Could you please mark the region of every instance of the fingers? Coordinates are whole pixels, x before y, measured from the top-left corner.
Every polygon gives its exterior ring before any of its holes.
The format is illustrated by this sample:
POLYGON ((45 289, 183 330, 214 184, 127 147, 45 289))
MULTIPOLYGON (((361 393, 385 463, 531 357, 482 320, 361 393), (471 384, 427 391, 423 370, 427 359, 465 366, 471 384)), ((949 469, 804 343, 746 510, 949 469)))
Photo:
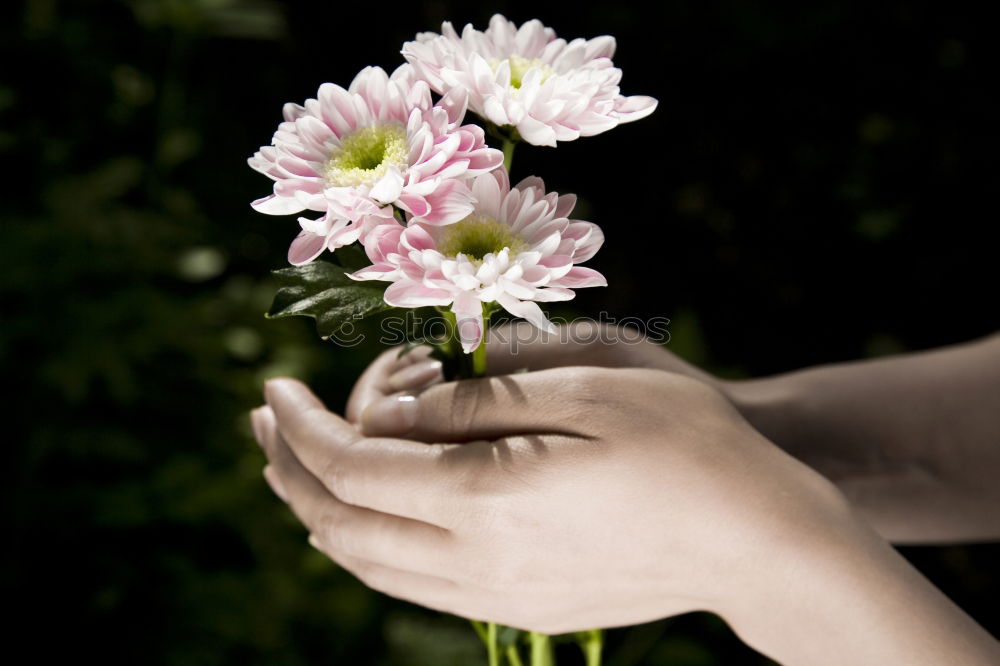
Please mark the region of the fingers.
POLYGON ((271 463, 264 469, 268 481, 310 531, 310 543, 369 587, 385 594, 430 608, 454 614, 467 615, 492 611, 492 604, 485 603, 487 591, 475 584, 480 565, 476 558, 463 552, 446 531, 421 523, 351 506, 340 502, 300 465, 278 430, 274 412, 268 407, 261 407, 252 414, 254 431, 271 463))
POLYGON ((512 373, 521 370, 537 370, 575 365, 612 365, 602 357, 613 347, 601 334, 601 325, 596 322, 582 321, 558 326, 556 333, 546 333, 526 321, 516 321, 489 330, 487 337, 488 372, 492 375, 512 373))
POLYGON ((351 558, 424 575, 437 576, 451 571, 450 536, 447 531, 432 525, 347 504, 330 493, 298 460, 284 441, 276 425, 273 411, 266 407, 254 411, 255 432, 261 433, 262 444, 269 461, 268 481, 315 538, 334 559, 351 558))
POLYGON ((290 379, 269 380, 265 385, 265 398, 275 413, 282 436, 294 447, 296 454, 307 468, 317 473, 320 463, 330 462, 331 457, 330 442, 344 449, 361 438, 361 434, 349 423, 337 415, 327 410, 321 401, 303 383, 290 379))
MULTIPOLYGON (((556 334, 547 333, 524 321, 511 322, 491 329, 486 338, 489 374, 494 376, 529 370, 538 370, 571 366, 614 367, 658 367, 663 365, 665 353, 659 346, 646 341, 634 330, 627 333, 615 327, 584 319, 559 326, 556 334)), ((398 352, 387 352, 372 364, 359 380, 348 404, 347 417, 351 423, 358 423, 365 408, 373 402, 394 392, 417 391, 443 380, 440 362, 429 358, 430 347, 421 347, 397 360, 398 352)))
MULTIPOLYGON (((646 340, 635 329, 625 329, 589 320, 581 320, 558 326, 556 333, 547 333, 524 321, 518 321, 491 328, 486 338, 489 374, 498 375, 570 366, 613 367, 649 367, 691 374, 682 369, 687 365, 666 353, 662 347, 646 340)), ((430 347, 422 346, 399 358, 399 348, 386 351, 362 374, 355 386, 346 410, 347 420, 357 425, 365 408, 373 402, 395 392, 416 391, 443 380, 440 363, 429 357, 430 347)))
POLYGON ((536 372, 444 383, 431 386, 417 396, 407 395, 385 397, 372 403, 362 414, 361 429, 365 435, 397 436, 428 442, 461 442, 496 439, 513 435, 536 434, 577 434, 572 427, 588 400, 601 400, 598 370, 581 368, 560 368, 536 372))
MULTIPOLYGON (((595 322, 583 321, 560 326, 557 334, 547 333, 524 321, 518 321, 491 328, 486 338, 489 374, 494 375, 508 374, 525 370, 536 370, 574 365, 616 366, 610 357, 613 346, 613 337, 602 333, 606 328, 595 322)), ((430 347, 421 347, 393 363, 398 352, 382 354, 358 380, 347 411, 348 421, 357 424, 365 407, 372 402, 394 392, 416 391, 443 380, 440 362, 429 358, 430 347)))
POLYGON ((426 386, 443 380, 442 363, 434 359, 428 359, 415 362, 396 371, 388 377, 387 384, 394 391, 418 390, 426 386))
MULTIPOLYGON (((493 590, 478 585, 476 581, 456 581, 449 578, 415 573, 411 571, 384 566, 364 560, 330 552, 327 546, 317 539, 310 537, 310 543, 370 588, 396 598, 449 614, 505 624, 509 623, 511 604, 506 590, 500 594, 493 590)), ((525 603, 519 599, 517 605, 525 603)))
POLYGON ((439 611, 456 614, 460 605, 460 600, 467 596, 458 584, 448 579, 385 566, 361 559, 343 555, 333 551, 319 539, 311 539, 311 543, 318 549, 370 588, 396 598, 439 611))
POLYGON ((313 480, 342 502, 384 513, 420 521, 443 528, 450 528, 463 521, 484 499, 477 495, 484 467, 492 459, 488 442, 468 446, 446 445, 430 445, 410 440, 364 438, 352 425, 325 409, 317 398, 299 381, 284 379, 267 382, 266 394, 282 439, 313 480))
MULTIPOLYGON (((396 386, 389 380, 394 374, 411 366, 430 361, 431 366, 435 363, 428 358, 430 347, 419 347, 400 357, 401 348, 396 347, 383 352, 365 371, 357 381, 347 404, 346 417, 349 422, 358 423, 363 409, 373 401, 397 391, 418 388, 418 385, 396 386)), ((404 381, 413 381, 408 376, 404 375, 404 381)))

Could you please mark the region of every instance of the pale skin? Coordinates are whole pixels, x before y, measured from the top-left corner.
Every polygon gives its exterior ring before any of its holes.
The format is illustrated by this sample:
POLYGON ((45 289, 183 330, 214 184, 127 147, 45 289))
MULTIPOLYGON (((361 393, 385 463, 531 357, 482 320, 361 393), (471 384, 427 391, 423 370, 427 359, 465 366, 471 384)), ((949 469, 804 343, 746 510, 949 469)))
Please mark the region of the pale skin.
POLYGON ((308 528, 315 546, 376 590, 448 613, 549 633, 634 624, 696 609, 721 615, 745 642, 783 664, 1000 664, 999 644, 895 553, 882 537, 911 542, 989 539, 1000 537, 1000 495, 993 480, 1000 469, 996 422, 1000 409, 1000 336, 938 352, 854 365, 825 367, 762 380, 723 383, 652 344, 603 344, 587 329, 573 329, 575 342, 552 338, 513 348, 513 335, 488 347, 492 378, 442 383, 439 366, 418 352, 401 358, 394 349, 377 359, 357 383, 344 419, 327 409, 302 383, 285 379, 267 383, 267 405, 253 412, 254 431, 269 457, 266 478, 308 528))

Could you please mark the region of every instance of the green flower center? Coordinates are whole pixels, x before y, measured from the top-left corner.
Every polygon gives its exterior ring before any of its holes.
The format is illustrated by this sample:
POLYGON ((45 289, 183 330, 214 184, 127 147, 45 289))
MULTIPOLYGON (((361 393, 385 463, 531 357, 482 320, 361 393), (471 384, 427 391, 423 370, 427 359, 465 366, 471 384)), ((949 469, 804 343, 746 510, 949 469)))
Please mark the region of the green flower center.
POLYGON ((542 83, 556 73, 555 70, 548 66, 541 59, 530 59, 519 56, 513 55, 504 60, 491 60, 489 63, 493 71, 496 72, 502 62, 508 62, 510 70, 510 82, 511 88, 518 90, 521 88, 524 76, 530 69, 536 67, 542 69, 542 83))
POLYGON ((488 253, 497 254, 507 247, 513 256, 526 247, 526 242, 511 232, 509 227, 491 218, 473 214, 454 224, 445 226, 437 244, 440 252, 448 257, 455 257, 461 253, 476 261, 481 261, 488 253))
POLYGON ((405 168, 407 163, 408 151, 405 128, 398 125, 384 125, 362 128, 343 138, 340 150, 335 151, 326 165, 325 172, 326 181, 331 186, 354 186, 374 183, 381 179, 390 166, 405 168))

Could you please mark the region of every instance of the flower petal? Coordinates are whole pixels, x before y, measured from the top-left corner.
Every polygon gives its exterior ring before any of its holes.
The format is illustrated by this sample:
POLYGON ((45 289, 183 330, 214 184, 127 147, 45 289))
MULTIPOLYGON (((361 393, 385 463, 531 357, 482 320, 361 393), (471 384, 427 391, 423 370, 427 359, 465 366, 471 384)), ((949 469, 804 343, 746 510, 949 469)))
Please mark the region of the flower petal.
POLYGON ((290 264, 297 266, 302 265, 310 262, 322 253, 326 246, 326 237, 307 231, 302 230, 292 242, 289 248, 287 257, 290 264))
POLYGON ((636 95, 616 100, 615 107, 615 113, 620 123, 630 122, 641 119, 654 112, 659 102, 654 98, 647 96, 636 95))
POLYGON ((597 271, 587 267, 579 266, 574 266, 565 275, 550 283, 554 286, 571 288, 598 287, 607 286, 607 281, 605 277, 597 271))
POLYGON ((430 211, 417 217, 416 221, 436 225, 442 225, 454 223, 470 215, 474 209, 474 200, 471 192, 465 184, 457 180, 446 180, 433 193, 424 197, 430 205, 430 211))
POLYGON ((515 316, 522 317, 541 330, 551 333, 555 333, 556 329, 552 323, 548 321, 538 305, 532 301, 521 301, 507 294, 503 293, 498 295, 496 301, 510 313, 515 316))
POLYGON ((386 171, 386 173, 370 191, 370 196, 377 201, 387 204, 396 201, 399 197, 403 188, 403 178, 399 169, 395 166, 390 166, 386 171))
POLYGON ((295 198, 285 197, 281 197, 273 194, 255 201, 250 205, 259 212, 271 215, 285 215, 299 213, 305 209, 295 198))
POLYGON ((464 353, 468 354, 475 350, 481 344, 484 332, 482 303, 473 293, 461 291, 456 294, 452 309, 456 317, 456 327, 460 342, 464 353))
POLYGON ((453 298, 449 292, 443 289, 428 288, 418 282, 410 280, 401 280, 390 285, 386 290, 384 298, 387 304, 398 307, 417 307, 439 305, 447 305, 451 303, 453 298))

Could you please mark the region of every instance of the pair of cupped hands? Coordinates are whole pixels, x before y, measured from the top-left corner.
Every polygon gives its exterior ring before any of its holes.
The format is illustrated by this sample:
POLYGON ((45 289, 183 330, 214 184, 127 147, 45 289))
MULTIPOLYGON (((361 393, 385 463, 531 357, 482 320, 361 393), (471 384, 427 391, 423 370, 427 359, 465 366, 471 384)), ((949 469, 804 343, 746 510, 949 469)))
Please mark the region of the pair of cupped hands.
POLYGON ((300 381, 276 378, 265 385, 266 405, 251 413, 253 429, 269 460, 264 477, 310 531, 309 542, 373 589, 428 607, 461 616, 550 634, 639 623, 690 611, 705 610, 720 614, 747 643, 787 663, 855 663, 936 663, 945 633, 971 632, 988 651, 996 645, 904 562, 855 511, 834 484, 766 438, 745 420, 735 384, 717 380, 628 331, 583 324, 549 335, 528 335, 527 323, 491 333, 486 378, 445 383, 440 364, 420 349, 401 356, 399 348, 385 351, 357 381, 343 417, 331 411, 300 381), (858 652, 846 662, 844 645, 858 652))
POLYGON ((358 380, 343 417, 330 411, 304 384, 288 378, 268 381, 265 391, 267 405, 252 412, 254 432, 270 460, 264 477, 309 529, 313 544, 372 588, 419 604, 459 615, 550 633, 631 624, 702 608, 726 615, 747 596, 766 593, 776 550, 812 534, 844 529, 851 519, 844 500, 830 483, 765 439, 746 422, 714 380, 653 343, 610 342, 621 331, 593 328, 524 343, 524 331, 515 327, 495 334, 487 352, 491 377, 444 383, 440 365, 420 349, 400 357, 399 348, 385 351, 358 380))

